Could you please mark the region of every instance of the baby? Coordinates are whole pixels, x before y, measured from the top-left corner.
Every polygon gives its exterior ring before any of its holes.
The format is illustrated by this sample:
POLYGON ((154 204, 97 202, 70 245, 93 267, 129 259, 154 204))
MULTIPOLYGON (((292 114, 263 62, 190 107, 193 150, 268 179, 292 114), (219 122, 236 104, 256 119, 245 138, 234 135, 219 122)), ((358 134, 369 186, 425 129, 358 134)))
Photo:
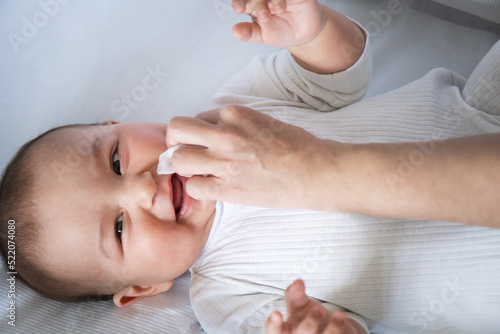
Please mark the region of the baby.
MULTIPOLYGON (((157 174, 158 156, 166 150, 167 125, 152 123, 124 124, 108 121, 101 125, 73 125, 51 130, 22 147, 5 171, 0 189, 2 225, 12 218, 16 220, 17 270, 27 284, 47 297, 59 300, 82 300, 91 296, 112 294, 114 303, 119 306, 129 305, 142 298, 167 291, 178 277, 190 268, 192 275, 191 299, 195 313, 208 333, 261 332, 271 311, 298 317, 297 326, 317 317, 317 312, 347 310, 347 320, 339 312, 327 328, 342 333, 365 333, 390 328, 398 330, 439 332, 444 328, 457 333, 471 328, 486 333, 496 326, 487 315, 498 313, 499 277, 498 258, 500 235, 497 231, 448 223, 390 220, 298 210, 261 209, 192 198, 186 191, 187 176, 157 174), (440 296, 454 302, 437 315, 425 313, 427 304, 440 296), (471 319, 464 316, 464 305, 472 306, 489 304, 492 309, 471 319), (302 282, 295 282, 284 297, 285 288, 298 277, 303 278, 313 299, 305 298, 302 282), (467 275, 460 268, 474 264, 475 275, 467 275)), ((237 24, 233 30, 235 36, 246 41, 284 47, 288 50, 254 62, 224 87, 214 101, 215 106, 242 104, 301 126, 319 137, 356 141, 363 137, 353 128, 343 128, 342 124, 353 124, 353 119, 365 120, 367 136, 380 141, 390 141, 432 138, 432 128, 418 126, 426 121, 411 122, 407 116, 419 111, 411 108, 399 114, 389 109, 386 114, 378 113, 376 102, 371 113, 362 112, 372 106, 369 101, 358 109, 345 108, 329 114, 316 113, 345 107, 363 96, 369 83, 371 62, 365 31, 340 13, 310 1, 232 1, 236 12, 251 14, 254 22, 237 24)), ((426 108, 421 117, 437 118, 444 110, 426 108)), ((496 127, 478 116, 474 121, 486 132, 496 127)), ((437 73, 443 86, 458 79, 437 73)), ((224 115, 229 119, 238 107, 224 107, 224 115)), ((465 130, 457 126, 442 136, 453 136, 465 130)), ((2 250, 5 256, 7 229, 2 228, 2 250)), ((437 79, 433 73, 419 87, 437 79)), ((168 129, 183 124, 177 120, 168 129)), ((387 99, 398 101, 398 94, 387 99)))

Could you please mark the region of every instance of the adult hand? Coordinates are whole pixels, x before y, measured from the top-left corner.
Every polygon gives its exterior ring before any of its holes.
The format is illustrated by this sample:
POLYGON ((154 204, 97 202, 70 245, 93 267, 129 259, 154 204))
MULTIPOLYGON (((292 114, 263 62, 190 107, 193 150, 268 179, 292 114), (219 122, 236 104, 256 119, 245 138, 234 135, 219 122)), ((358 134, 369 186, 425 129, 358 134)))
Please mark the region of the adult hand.
POLYGON ((321 211, 334 211, 351 212, 370 216, 426 219, 461 222, 473 225, 500 228, 498 209, 499 194, 498 190, 499 178, 495 172, 500 164, 500 155, 498 148, 500 137, 498 133, 428 142, 351 144, 319 139, 300 128, 280 122, 270 117, 245 107, 230 106, 200 114, 199 119, 175 118, 169 125, 167 135, 167 145, 172 146, 180 143, 206 146, 207 150, 179 149, 174 153, 173 166, 180 175, 195 175, 187 182, 187 191, 193 198, 226 201, 234 203, 264 207, 303 208, 321 211), (415 152, 423 156, 423 161, 412 167, 410 175, 402 174, 402 159, 411 159, 415 152))
POLYGON ((324 168, 325 156, 330 155, 331 151, 323 146, 323 141, 302 129, 282 122, 264 114, 243 106, 229 106, 202 113, 195 118, 177 117, 171 120, 167 132, 167 143, 169 147, 179 144, 201 145, 208 148, 205 150, 182 148, 173 153, 173 167, 179 175, 192 176, 187 183, 187 193, 197 199, 227 201, 242 204, 265 207, 307 208, 305 201, 313 197, 308 194, 318 188, 312 176, 319 174, 318 169, 324 168))

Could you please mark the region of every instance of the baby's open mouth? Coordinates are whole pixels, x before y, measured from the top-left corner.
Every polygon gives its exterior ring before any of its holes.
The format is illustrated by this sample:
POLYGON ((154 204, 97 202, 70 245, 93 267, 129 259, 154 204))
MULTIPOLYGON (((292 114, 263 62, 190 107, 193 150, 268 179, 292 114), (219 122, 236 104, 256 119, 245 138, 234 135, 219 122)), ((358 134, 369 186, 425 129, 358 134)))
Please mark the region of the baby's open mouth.
POLYGON ((171 178, 172 190, 172 197, 173 207, 175 211, 176 217, 178 219, 180 215, 182 207, 183 207, 184 193, 183 184, 177 174, 172 174, 171 178))

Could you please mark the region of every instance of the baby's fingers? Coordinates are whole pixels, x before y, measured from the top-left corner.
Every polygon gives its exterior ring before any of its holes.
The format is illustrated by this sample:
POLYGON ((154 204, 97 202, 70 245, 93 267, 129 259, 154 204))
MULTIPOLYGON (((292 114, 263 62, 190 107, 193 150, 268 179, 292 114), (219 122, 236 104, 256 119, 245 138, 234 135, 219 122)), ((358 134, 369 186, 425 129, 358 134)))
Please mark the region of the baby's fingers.
POLYGON ((269 0, 232 0, 232 5, 233 9, 236 14, 241 14, 245 13, 257 18, 260 22, 264 23, 269 21, 271 17, 271 13, 268 6, 269 0))
POLYGON ((304 319, 300 323, 296 331, 297 333, 306 334, 315 334, 322 331, 320 330, 326 327, 326 322, 328 321, 328 317, 329 313, 325 309, 320 306, 314 306, 310 311, 304 319))
POLYGON ((271 0, 268 5, 268 6, 270 10, 271 14, 279 14, 283 13, 286 9, 286 1, 282 0, 271 0))
POLYGON ((280 312, 274 311, 267 319, 266 323, 265 324, 265 333, 268 334, 281 334, 282 332, 283 318, 280 312))
POLYGON ((254 23, 243 22, 235 25, 232 30, 234 36, 238 39, 244 42, 255 43, 263 43, 262 37, 262 33, 261 29, 259 25, 254 23))
POLYGON ((252 0, 253 15, 258 18, 259 22, 264 23, 268 22, 271 18, 271 14, 268 7, 268 0, 252 0))
POLYGON ((298 312, 302 311, 310 301, 309 297, 305 293, 305 283, 301 280, 297 280, 292 283, 292 285, 287 288, 285 292, 285 297, 287 308, 287 312, 289 316, 291 316, 298 312))
POLYGON ((241 14, 245 12, 246 10, 246 0, 232 0, 232 7, 235 13, 237 14, 241 14))
POLYGON ((321 333, 326 334, 343 334, 345 333, 344 329, 346 328, 346 323, 347 319, 345 313, 341 311, 336 311, 331 315, 330 320, 327 326, 323 332, 321 333))

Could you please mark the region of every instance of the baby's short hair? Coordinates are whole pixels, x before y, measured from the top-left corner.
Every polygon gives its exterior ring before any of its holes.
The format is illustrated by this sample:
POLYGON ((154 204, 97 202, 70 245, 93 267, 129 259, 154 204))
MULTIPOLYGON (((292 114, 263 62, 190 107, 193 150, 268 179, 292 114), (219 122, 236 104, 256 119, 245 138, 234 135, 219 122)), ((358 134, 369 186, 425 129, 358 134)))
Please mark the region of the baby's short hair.
MULTIPOLYGON (((100 282, 85 280, 76 283, 73 279, 65 278, 62 272, 51 271, 47 265, 40 247, 41 240, 40 233, 43 222, 39 220, 34 191, 38 157, 37 155, 41 149, 50 148, 51 137, 56 136, 64 129, 94 126, 101 124, 75 124, 58 127, 50 130, 24 144, 6 167, 4 171, 0 185, 0 246, 5 265, 8 265, 9 253, 9 240, 15 243, 15 270, 18 276, 27 286, 48 298, 60 301, 81 301, 109 299, 109 295, 126 288, 117 282, 100 282), (9 233, 9 225, 11 230, 15 230, 15 233, 9 233)), ((11 267, 6 271, 13 271, 11 267)))

